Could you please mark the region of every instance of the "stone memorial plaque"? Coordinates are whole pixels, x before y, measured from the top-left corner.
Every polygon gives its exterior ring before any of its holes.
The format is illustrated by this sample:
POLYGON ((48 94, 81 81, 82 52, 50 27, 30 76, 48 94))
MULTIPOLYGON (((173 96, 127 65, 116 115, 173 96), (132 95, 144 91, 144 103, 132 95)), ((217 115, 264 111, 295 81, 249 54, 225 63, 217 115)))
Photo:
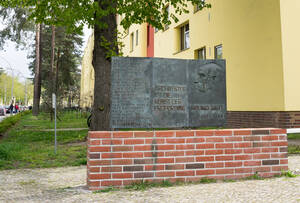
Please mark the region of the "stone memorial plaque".
POLYGON ((225 60, 187 60, 175 59, 149 58, 113 57, 112 61, 111 90, 111 116, 110 120, 111 128, 175 128, 190 127, 213 126, 224 126, 226 119, 226 85, 225 64, 225 60))

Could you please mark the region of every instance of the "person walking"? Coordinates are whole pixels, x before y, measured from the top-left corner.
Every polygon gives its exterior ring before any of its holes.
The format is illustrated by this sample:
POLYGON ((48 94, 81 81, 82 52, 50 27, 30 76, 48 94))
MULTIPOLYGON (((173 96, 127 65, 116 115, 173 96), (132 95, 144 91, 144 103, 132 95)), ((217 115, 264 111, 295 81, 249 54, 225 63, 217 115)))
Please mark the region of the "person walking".
POLYGON ((10 115, 13 115, 13 110, 14 106, 12 102, 9 108, 10 110, 10 115))
POLYGON ((19 111, 19 107, 17 103, 15 105, 15 110, 17 114, 19 111))

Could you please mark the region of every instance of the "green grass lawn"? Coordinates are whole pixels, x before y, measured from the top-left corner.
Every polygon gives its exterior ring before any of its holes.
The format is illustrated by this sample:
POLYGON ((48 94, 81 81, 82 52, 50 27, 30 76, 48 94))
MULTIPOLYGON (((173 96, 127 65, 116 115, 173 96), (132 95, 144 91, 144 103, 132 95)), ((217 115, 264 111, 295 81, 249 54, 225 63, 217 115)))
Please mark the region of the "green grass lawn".
POLYGON ((299 139, 300 141, 300 133, 296 133, 292 134, 289 134, 287 135, 289 140, 295 139, 299 139))
MULTIPOLYGON (((31 114, 23 115, 20 121, 14 126, 7 133, 0 141, 0 170, 6 169, 27 168, 41 168, 67 166, 76 166, 86 164, 86 146, 85 142, 87 136, 88 130, 73 131, 57 131, 57 138, 58 145, 57 150, 57 154, 54 154, 54 132, 46 132, 41 130, 46 129, 53 129, 54 123, 50 121, 46 114, 41 113, 38 117, 34 117, 31 114)), ((58 121, 57 124, 58 128, 87 128, 85 116, 78 115, 78 112, 69 112, 59 115, 62 121, 58 121)))

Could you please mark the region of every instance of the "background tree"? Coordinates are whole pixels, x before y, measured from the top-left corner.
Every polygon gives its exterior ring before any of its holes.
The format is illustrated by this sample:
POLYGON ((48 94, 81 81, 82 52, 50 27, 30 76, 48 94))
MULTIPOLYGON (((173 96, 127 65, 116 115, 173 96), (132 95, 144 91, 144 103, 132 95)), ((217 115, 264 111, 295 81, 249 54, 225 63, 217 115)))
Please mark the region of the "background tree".
POLYGON ((15 7, 21 5, 28 8, 31 8, 32 16, 36 21, 51 25, 65 25, 69 30, 76 31, 81 30, 84 22, 94 29, 95 42, 94 46, 93 65, 95 72, 94 103, 92 118, 91 130, 110 130, 109 124, 110 110, 110 85, 111 57, 118 54, 117 32, 116 15, 123 15, 124 17, 121 23, 125 30, 132 24, 140 24, 146 22, 159 29, 163 29, 163 25, 170 24, 172 20, 178 22, 176 15, 180 15, 188 12, 187 7, 189 2, 199 6, 200 9, 211 6, 200 0, 111 0, 76 0, 72 1, 64 0, 55 1, 47 0, 42 1, 20 0, 2 0, 1 5, 5 7, 15 7), (168 5, 172 6, 176 12, 170 15, 170 21, 167 13, 161 11, 168 5))

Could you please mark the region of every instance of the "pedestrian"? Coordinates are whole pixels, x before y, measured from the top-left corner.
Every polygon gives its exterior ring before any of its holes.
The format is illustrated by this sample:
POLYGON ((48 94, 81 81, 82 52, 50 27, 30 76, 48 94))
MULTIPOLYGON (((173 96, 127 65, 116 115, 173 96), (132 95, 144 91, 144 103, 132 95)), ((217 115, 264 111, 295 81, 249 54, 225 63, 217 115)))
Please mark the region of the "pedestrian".
POLYGON ((15 108, 17 114, 19 110, 19 107, 17 103, 16 102, 15 108))
POLYGON ((9 108, 10 110, 10 114, 12 115, 13 114, 13 110, 14 106, 12 102, 9 108))

